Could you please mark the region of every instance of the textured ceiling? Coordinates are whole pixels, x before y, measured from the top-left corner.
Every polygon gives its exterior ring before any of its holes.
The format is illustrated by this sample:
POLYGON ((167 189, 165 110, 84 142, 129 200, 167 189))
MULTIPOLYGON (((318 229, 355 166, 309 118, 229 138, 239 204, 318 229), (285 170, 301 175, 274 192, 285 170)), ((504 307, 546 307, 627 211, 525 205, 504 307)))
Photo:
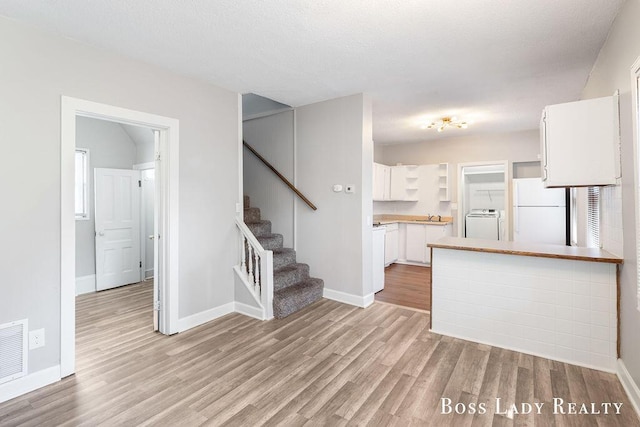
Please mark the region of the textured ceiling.
POLYGON ((622 0, 215 0, 99 0, 1 0, 0 14, 89 43, 205 80, 234 91, 259 94, 293 107, 364 91, 372 96, 374 110, 374 140, 378 143, 413 142, 451 135, 536 129, 540 112, 544 105, 578 99, 622 0), (419 122, 451 114, 475 122, 468 130, 450 130, 442 134, 419 128, 419 122))

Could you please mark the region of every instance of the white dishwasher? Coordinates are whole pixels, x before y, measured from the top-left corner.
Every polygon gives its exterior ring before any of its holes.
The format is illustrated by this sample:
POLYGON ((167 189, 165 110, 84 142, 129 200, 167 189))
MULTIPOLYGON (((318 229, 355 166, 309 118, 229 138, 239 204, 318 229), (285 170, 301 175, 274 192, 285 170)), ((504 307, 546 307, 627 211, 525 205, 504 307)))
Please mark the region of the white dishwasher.
POLYGON ((372 261, 373 277, 373 292, 375 293, 383 290, 384 286, 385 251, 385 227, 373 227, 372 247, 373 257, 372 261))

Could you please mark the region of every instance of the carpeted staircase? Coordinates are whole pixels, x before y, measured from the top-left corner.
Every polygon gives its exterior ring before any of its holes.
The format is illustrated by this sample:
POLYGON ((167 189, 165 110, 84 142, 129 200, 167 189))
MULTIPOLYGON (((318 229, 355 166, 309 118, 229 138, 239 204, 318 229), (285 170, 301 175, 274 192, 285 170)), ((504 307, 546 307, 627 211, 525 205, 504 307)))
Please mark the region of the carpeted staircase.
POLYGON ((244 222, 265 249, 273 251, 274 284, 273 313, 275 318, 283 318, 321 299, 323 294, 323 280, 309 277, 309 268, 308 264, 296 263, 296 252, 290 248, 283 248, 283 236, 279 234, 273 234, 271 230, 271 222, 267 220, 262 220, 259 208, 251 207, 249 197, 244 195, 244 222))

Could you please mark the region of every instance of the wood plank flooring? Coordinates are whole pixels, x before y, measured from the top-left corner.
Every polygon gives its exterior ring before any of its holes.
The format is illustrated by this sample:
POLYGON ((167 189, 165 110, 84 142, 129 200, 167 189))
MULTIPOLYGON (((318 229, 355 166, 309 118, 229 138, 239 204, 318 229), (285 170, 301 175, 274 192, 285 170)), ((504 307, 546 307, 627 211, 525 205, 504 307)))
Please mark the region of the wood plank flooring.
POLYGON ((431 303, 430 298, 430 267, 426 267, 400 264, 392 264, 385 268, 385 285, 384 289, 375 295, 375 300, 422 310, 430 310, 431 303))
POLYGON ((0 426, 183 426, 216 425, 242 426, 363 425, 400 426, 500 426, 504 425, 575 426, 640 426, 639 422, 615 375, 609 374, 429 333, 429 314, 378 303, 364 310, 325 299, 287 318, 264 323, 235 313, 172 337, 151 333, 151 285, 139 284, 77 298, 77 375, 0 405, 0 426), (552 397, 578 402, 623 402, 621 415, 552 415, 552 397), (440 397, 452 398, 452 403, 486 404, 487 414, 441 414, 440 397), (501 398, 503 410, 515 403, 545 403, 540 415, 496 414, 496 397, 501 398))

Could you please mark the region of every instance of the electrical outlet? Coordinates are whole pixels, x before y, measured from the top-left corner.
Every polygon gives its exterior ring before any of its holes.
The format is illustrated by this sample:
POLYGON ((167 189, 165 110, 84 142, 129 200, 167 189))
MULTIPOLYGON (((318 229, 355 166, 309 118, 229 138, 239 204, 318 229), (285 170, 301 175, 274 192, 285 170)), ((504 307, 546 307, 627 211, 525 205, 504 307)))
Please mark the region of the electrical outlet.
POLYGON ((43 329, 37 329, 39 330, 30 331, 29 334, 29 350, 34 349, 45 346, 45 330, 43 329))

